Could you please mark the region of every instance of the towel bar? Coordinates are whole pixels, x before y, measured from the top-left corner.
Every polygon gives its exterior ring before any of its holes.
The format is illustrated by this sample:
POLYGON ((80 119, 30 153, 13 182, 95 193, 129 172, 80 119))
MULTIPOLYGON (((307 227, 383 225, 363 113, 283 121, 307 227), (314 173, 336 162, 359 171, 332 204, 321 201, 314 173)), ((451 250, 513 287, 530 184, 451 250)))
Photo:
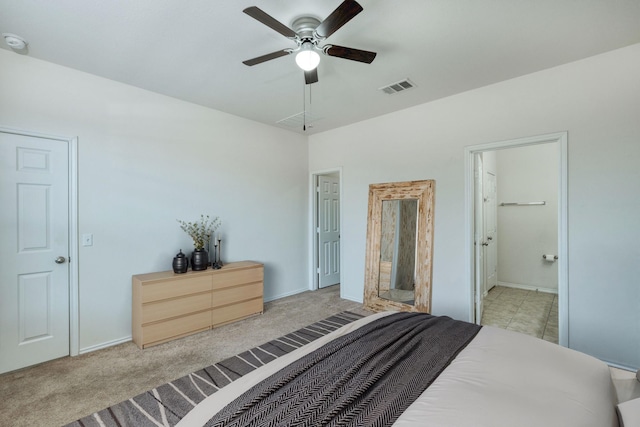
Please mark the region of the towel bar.
POLYGON ((542 205, 546 205, 546 201, 541 201, 537 202, 504 202, 499 205, 501 206, 525 206, 542 205))

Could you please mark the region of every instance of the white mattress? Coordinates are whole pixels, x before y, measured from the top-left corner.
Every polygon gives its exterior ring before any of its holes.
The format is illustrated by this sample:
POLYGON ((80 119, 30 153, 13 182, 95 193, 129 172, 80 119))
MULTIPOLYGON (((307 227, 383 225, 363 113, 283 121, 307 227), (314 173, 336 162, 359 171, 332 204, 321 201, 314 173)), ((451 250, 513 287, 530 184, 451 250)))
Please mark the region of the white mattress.
MULTIPOLYGON (((608 367, 602 362, 594 358, 533 337, 490 327, 484 327, 471 342, 393 425, 401 427, 430 425, 444 427, 515 427, 539 426, 586 427, 619 427, 615 410, 616 398, 608 367)), ((216 413, 254 384, 275 373, 292 361, 316 349, 333 339, 391 312, 385 312, 363 318, 271 362, 242 377, 204 400, 182 419, 178 427, 202 426, 216 413)))

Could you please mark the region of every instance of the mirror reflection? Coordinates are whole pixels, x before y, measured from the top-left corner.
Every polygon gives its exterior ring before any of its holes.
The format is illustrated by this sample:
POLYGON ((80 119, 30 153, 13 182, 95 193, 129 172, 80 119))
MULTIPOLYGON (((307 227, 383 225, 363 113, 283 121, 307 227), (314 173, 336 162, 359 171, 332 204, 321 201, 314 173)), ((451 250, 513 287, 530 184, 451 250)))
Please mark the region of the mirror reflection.
POLYGON ((403 199, 401 200, 383 200, 381 216, 380 265, 378 288, 378 297, 384 299, 414 305, 415 299, 416 267, 416 245, 418 206, 418 199, 403 199))

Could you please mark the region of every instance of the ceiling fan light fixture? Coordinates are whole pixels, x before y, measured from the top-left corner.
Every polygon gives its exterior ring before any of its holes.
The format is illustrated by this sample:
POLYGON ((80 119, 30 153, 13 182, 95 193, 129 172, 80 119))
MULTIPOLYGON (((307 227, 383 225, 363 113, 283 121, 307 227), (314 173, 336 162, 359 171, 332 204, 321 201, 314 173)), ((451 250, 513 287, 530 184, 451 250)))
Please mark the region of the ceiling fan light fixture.
POLYGON ((320 61, 320 56, 314 49, 314 45, 310 42, 304 42, 301 47, 301 49, 296 55, 295 59, 298 66, 305 71, 310 71, 314 69, 319 65, 320 61))
POLYGON ((320 60, 319 52, 330 57, 336 57, 369 64, 375 59, 377 53, 368 51, 335 45, 321 45, 325 40, 361 12, 364 8, 355 0, 343 0, 341 4, 322 21, 313 15, 305 15, 299 16, 293 20, 291 26, 285 25, 256 6, 246 7, 243 12, 254 19, 296 43, 296 47, 292 49, 284 49, 241 62, 248 66, 252 66, 291 54, 295 55, 296 64, 304 71, 305 85, 309 85, 318 82, 318 74, 317 70, 320 60))

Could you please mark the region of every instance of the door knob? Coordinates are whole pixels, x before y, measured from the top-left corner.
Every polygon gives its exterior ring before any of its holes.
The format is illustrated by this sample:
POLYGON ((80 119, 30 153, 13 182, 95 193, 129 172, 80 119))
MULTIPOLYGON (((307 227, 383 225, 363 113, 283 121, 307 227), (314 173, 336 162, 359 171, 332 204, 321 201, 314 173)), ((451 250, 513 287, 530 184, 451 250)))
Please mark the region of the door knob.
POLYGON ((59 256, 55 259, 55 263, 60 264, 62 264, 66 262, 66 258, 63 256, 59 256))

